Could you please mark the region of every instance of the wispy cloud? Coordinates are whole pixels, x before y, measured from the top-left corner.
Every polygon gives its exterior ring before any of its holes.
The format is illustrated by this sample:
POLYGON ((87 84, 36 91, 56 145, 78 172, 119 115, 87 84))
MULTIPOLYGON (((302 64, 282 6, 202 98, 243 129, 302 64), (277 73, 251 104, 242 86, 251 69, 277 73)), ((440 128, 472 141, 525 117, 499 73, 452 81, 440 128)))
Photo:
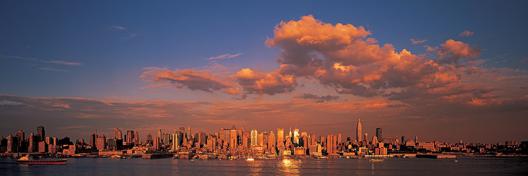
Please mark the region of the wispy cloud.
POLYGON ((215 56, 210 57, 206 60, 212 61, 210 62, 215 62, 224 60, 236 58, 241 56, 244 53, 225 53, 227 54, 223 54, 215 56))
POLYGON ((38 69, 44 71, 59 72, 67 72, 70 70, 56 68, 50 67, 38 67, 38 69))
POLYGON ((419 39, 411 38, 410 40, 413 45, 419 45, 424 43, 428 40, 423 39, 419 39))
POLYGON ((461 37, 470 37, 474 35, 474 32, 472 31, 466 30, 462 32, 458 35, 461 37))
POLYGON ((78 66, 83 65, 79 62, 70 61, 58 60, 49 60, 51 61, 47 61, 47 63, 60 65, 73 66, 78 66))
POLYGON ((116 31, 127 31, 127 28, 123 26, 113 25, 115 26, 111 26, 110 29, 116 31))
POLYGON ((83 64, 81 62, 65 60, 51 59, 45 59, 34 57, 17 56, 9 55, 0 55, 0 58, 17 60, 34 63, 41 64, 38 66, 34 68, 36 68, 40 70, 47 71, 63 72, 67 72, 68 70, 66 69, 60 68, 56 68, 53 66, 71 67, 75 67, 80 66, 83 64))
POLYGON ((7 100, 0 100, 0 106, 14 106, 23 105, 23 103, 15 101, 7 100))
POLYGON ((339 99, 339 96, 326 95, 322 96, 317 95, 309 93, 306 93, 304 94, 296 97, 303 99, 308 99, 313 100, 318 103, 321 103, 335 100, 339 99))
POLYGON ((116 32, 122 33, 126 35, 126 37, 124 38, 130 39, 134 38, 138 35, 135 33, 130 31, 127 27, 118 25, 112 25, 114 26, 110 26, 110 30, 116 32))

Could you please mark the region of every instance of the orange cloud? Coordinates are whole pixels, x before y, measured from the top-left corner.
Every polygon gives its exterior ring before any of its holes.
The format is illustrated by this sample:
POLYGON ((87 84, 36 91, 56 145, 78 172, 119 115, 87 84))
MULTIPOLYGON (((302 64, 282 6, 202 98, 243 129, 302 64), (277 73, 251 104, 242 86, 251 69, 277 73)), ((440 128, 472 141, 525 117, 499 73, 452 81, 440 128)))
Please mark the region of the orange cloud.
MULTIPOLYGON (((293 20, 281 23, 274 29, 274 37, 266 41, 268 46, 281 48, 282 53, 279 59, 280 73, 300 77, 317 78, 322 84, 334 87, 340 93, 348 93, 363 96, 382 95, 385 89, 413 87, 429 80, 437 74, 442 81, 447 81, 444 71, 450 70, 429 59, 418 56, 405 49, 398 51, 390 44, 378 44, 376 39, 367 37, 372 33, 361 26, 357 27, 350 24, 331 24, 322 22, 311 16, 305 16, 298 20, 293 20)), ((450 77, 451 82, 457 77, 450 77)))
POLYGON ((196 70, 190 69, 174 70, 174 71, 166 69, 154 68, 149 68, 142 73, 141 78, 144 80, 156 82, 164 82, 175 83, 179 87, 184 87, 188 88, 192 90, 199 90, 209 92, 226 89, 232 87, 231 83, 217 77, 213 76, 210 72, 206 71, 196 70))
POLYGON ((471 58, 478 57, 480 53, 479 49, 472 48, 470 45, 463 42, 454 40, 452 39, 448 39, 441 45, 439 49, 437 49, 437 54, 441 62, 446 63, 456 63, 462 58, 471 58))
POLYGON ((267 94, 271 95, 279 93, 289 92, 293 90, 297 83, 295 77, 292 75, 279 74, 278 72, 263 73, 255 71, 249 68, 245 68, 238 71, 235 75, 238 83, 244 91, 246 93, 250 93, 267 94))

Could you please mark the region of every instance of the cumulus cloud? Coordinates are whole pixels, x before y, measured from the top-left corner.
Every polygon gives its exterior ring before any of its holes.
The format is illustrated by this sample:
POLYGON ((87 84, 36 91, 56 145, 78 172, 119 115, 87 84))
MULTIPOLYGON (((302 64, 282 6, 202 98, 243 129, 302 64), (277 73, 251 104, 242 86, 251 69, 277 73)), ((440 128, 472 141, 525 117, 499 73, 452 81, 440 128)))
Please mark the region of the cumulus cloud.
MULTIPOLYGON (((311 16, 304 16, 298 20, 283 21, 275 27, 273 36, 264 42, 270 47, 275 47, 280 49, 277 68, 269 72, 262 72, 248 67, 226 75, 213 74, 203 70, 186 69, 180 70, 154 69, 146 69, 141 78, 155 82, 163 82, 175 84, 179 87, 186 87, 192 90, 200 90, 209 92, 220 91, 234 95, 264 94, 269 95, 292 92, 301 84, 300 80, 311 80, 322 85, 326 88, 334 89, 337 94, 348 94, 361 97, 382 97, 392 101, 397 101, 412 105, 431 104, 440 101, 444 101, 448 103, 463 103, 467 105, 481 105, 486 104, 496 105, 503 101, 499 97, 512 97, 512 95, 502 95, 500 90, 509 91, 514 90, 513 88, 481 83, 498 76, 497 72, 469 63, 471 59, 479 56, 480 51, 466 43, 451 39, 446 40, 437 47, 427 48, 434 55, 415 54, 405 49, 397 50, 392 44, 381 44, 375 39, 370 37, 371 32, 364 27, 338 23, 332 24, 323 22, 311 16)), ((318 101, 335 98, 306 94, 304 98, 318 101)), ((238 54, 227 54, 212 58, 213 60, 234 57, 238 54)), ((422 43, 422 41, 415 39, 410 39, 416 43, 422 43)), ((380 103, 371 107, 382 107, 380 103)), ((508 81, 502 85, 512 85, 508 81)))
POLYGON ((474 35, 474 32, 467 30, 464 31, 459 34, 460 37, 470 37, 474 35))
POLYGON ((244 92, 250 94, 254 93, 261 94, 266 94, 273 95, 278 93, 291 92, 297 84, 295 77, 292 75, 281 74, 277 72, 264 73, 253 70, 249 68, 245 68, 238 71, 235 75, 236 80, 241 87, 244 92))
POLYGON ((321 83, 335 88, 337 92, 365 96, 383 95, 388 89, 414 87, 431 80, 438 84, 448 79, 439 80, 433 79, 441 75, 449 75, 449 67, 442 66, 431 60, 414 54, 405 49, 398 51, 390 44, 379 44, 376 39, 368 37, 372 33, 363 27, 350 24, 331 24, 322 22, 311 16, 305 16, 297 21, 282 22, 274 29, 274 37, 267 40, 268 46, 281 48, 282 53, 279 61, 281 73, 318 79, 321 83))
POLYGON ((211 73, 205 70, 181 69, 183 70, 173 70, 158 68, 146 68, 140 77, 144 80, 154 82, 161 82, 172 83, 179 87, 185 87, 191 90, 197 90, 209 92, 221 90, 231 87, 229 83, 221 79, 216 77, 211 73))
POLYGON ((458 63, 460 59, 465 58, 474 58, 479 56, 480 52, 478 49, 472 47, 468 44, 461 41, 454 40, 452 39, 447 39, 438 49, 437 47, 436 52, 438 56, 440 62, 445 63, 458 63))

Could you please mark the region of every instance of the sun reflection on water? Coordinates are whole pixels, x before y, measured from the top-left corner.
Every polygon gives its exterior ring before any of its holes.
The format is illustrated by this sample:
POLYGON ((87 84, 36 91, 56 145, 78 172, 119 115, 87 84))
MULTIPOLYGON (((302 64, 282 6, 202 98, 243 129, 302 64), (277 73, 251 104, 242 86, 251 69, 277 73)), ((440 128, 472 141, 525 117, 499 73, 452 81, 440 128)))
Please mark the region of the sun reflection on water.
POLYGON ((286 158, 279 162, 279 167, 281 172, 283 173, 295 175, 300 175, 300 171, 299 169, 301 166, 302 161, 301 160, 287 159, 286 158))

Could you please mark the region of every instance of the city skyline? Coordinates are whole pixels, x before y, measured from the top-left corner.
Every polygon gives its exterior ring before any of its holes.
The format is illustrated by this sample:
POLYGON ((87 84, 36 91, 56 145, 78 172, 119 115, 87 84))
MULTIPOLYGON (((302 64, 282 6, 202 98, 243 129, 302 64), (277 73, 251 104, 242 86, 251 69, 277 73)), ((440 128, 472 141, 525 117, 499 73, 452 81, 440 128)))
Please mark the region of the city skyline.
POLYGON ((302 159, 310 158, 325 159, 336 159, 341 158, 352 159, 364 158, 421 157, 448 158, 452 159, 458 156, 504 156, 508 157, 525 156, 527 141, 506 141, 494 144, 476 143, 460 141, 453 143, 443 141, 422 139, 417 136, 411 137, 387 137, 382 135, 382 128, 376 128, 376 132, 369 140, 368 133, 362 133, 362 122, 358 119, 356 129, 356 138, 339 133, 317 134, 297 128, 290 128, 286 134, 283 127, 268 131, 255 129, 247 130, 234 127, 205 132, 188 127, 183 127, 166 131, 158 129, 156 134, 139 135, 138 131, 130 130, 113 129, 113 135, 107 135, 97 132, 91 133, 88 139, 73 139, 66 137, 47 136, 45 126, 36 127, 37 133, 30 132, 27 136, 24 130, 19 130, 15 133, 0 138, 0 151, 5 157, 17 153, 18 154, 49 155, 80 158, 89 157, 135 158, 154 159, 172 157, 179 159, 197 159, 206 160, 215 159, 226 160, 246 159, 255 157, 261 159, 293 158, 302 159))
POLYGON ((41 125, 49 129, 46 134, 84 139, 96 131, 111 134, 114 128, 131 129, 142 134, 156 134, 159 129, 169 130, 188 126, 206 131, 232 127, 261 130, 297 128, 321 134, 341 134, 357 139, 381 134, 385 137, 404 136, 451 142, 463 141, 489 143, 528 140, 528 74, 526 45, 528 28, 526 2, 497 3, 492 1, 436 2, 411 1, 407 3, 392 2, 380 3, 351 1, 317 2, 211 2, 207 4, 188 2, 143 3, 103 2, 68 2, 30 3, 8 1, 0 3, 0 105, 0 137, 20 130, 32 130, 41 125))

